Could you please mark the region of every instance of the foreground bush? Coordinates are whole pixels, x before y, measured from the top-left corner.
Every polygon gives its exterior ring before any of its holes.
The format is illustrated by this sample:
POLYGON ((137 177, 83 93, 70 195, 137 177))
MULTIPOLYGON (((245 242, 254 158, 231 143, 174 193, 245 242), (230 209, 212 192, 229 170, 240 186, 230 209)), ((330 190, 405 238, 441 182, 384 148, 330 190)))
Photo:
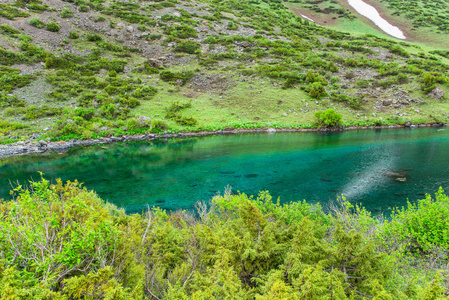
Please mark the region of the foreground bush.
POLYGON ((342 121, 342 117, 340 113, 336 113, 334 109, 329 109, 325 111, 318 111, 314 114, 316 125, 320 127, 336 127, 340 125, 342 121))
MULTIPOLYGON (((282 205, 273 201, 268 192, 261 192, 256 199, 243 194, 216 196, 210 206, 199 203, 195 214, 184 211, 171 213, 155 208, 140 215, 129 215, 98 198, 96 194, 85 189, 76 181, 64 184, 58 179, 54 185, 43 178, 26 189, 19 187, 14 191, 14 200, 0 203, 0 295, 6 299, 365 299, 443 299, 448 290, 444 283, 448 271, 434 254, 448 251, 447 246, 432 239, 425 240, 435 247, 424 256, 409 255, 406 248, 388 246, 386 242, 395 237, 395 230, 386 230, 402 219, 395 216, 391 222, 374 218, 364 209, 347 204, 326 215, 319 205, 296 202, 282 205)), ((448 219, 446 208, 439 216, 448 219)), ((402 243, 397 235, 396 243, 402 243)), ((443 197, 441 191, 436 197, 443 197)), ((420 206, 412 214, 420 210, 420 206)))

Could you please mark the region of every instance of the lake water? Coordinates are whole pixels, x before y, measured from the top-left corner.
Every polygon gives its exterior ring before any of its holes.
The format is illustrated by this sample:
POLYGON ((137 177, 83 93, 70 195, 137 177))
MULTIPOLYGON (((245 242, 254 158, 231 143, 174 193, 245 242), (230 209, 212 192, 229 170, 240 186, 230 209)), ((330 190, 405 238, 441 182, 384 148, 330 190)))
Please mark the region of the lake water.
POLYGON ((361 0, 348 0, 349 5, 351 5, 357 12, 363 16, 367 17, 369 19, 377 26, 383 31, 392 36, 399 39, 406 39, 406 38, 402 31, 397 27, 392 25, 382 17, 374 7, 368 4, 361 0))
POLYGON ((343 194, 351 201, 360 202, 372 212, 388 212, 389 207, 406 205, 407 198, 413 201, 424 197, 423 193, 435 193, 441 185, 445 189, 449 186, 449 129, 422 128, 418 129, 365 130, 336 133, 295 133, 253 134, 207 137, 107 145, 107 149, 97 146, 74 149, 64 154, 31 155, 0 159, 0 198, 9 199, 10 182, 26 183, 30 178, 39 179, 38 171, 44 172, 47 178, 78 179, 89 189, 93 189, 104 199, 114 203, 130 212, 139 212, 148 206, 156 205, 169 210, 186 209, 192 208, 196 201, 206 201, 229 185, 234 190, 256 195, 260 190, 269 190, 276 200, 277 196, 284 202, 303 200, 325 204, 343 194), (398 182, 396 177, 405 177, 407 182, 398 182))

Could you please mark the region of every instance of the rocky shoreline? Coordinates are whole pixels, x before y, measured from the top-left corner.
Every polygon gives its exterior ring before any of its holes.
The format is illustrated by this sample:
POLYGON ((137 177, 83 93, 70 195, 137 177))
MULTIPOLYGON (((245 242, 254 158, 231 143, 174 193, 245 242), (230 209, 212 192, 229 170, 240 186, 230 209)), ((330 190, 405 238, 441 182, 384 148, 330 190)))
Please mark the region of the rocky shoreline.
POLYGON ((30 154, 41 154, 51 152, 64 153, 73 147, 88 146, 99 144, 109 144, 118 142, 139 141, 148 141, 160 139, 183 138, 216 135, 247 134, 245 133, 265 133, 272 134, 278 132, 318 132, 341 131, 356 130, 379 129, 413 128, 424 127, 436 127, 449 126, 449 124, 419 124, 417 125, 408 124, 404 125, 377 126, 357 127, 353 126, 336 129, 313 128, 307 129, 302 128, 294 129, 277 129, 273 128, 263 129, 235 129, 211 131, 188 132, 171 134, 167 133, 161 135, 157 134, 128 135, 104 137, 98 139, 78 140, 47 142, 43 140, 34 140, 20 141, 12 144, 0 145, 0 158, 10 157, 14 156, 30 154))

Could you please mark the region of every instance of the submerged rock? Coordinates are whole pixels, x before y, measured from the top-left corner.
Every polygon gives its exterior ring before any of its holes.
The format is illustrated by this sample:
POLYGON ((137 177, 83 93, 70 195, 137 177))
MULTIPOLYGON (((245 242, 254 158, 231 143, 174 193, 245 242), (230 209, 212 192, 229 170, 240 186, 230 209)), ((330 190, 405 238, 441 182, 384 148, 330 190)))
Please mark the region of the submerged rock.
POLYGON ((253 178, 258 177, 258 174, 248 174, 244 175, 246 178, 253 178))
POLYGON ((390 178, 396 179, 399 178, 407 178, 408 176, 408 174, 404 172, 391 170, 387 170, 383 172, 383 176, 390 178))

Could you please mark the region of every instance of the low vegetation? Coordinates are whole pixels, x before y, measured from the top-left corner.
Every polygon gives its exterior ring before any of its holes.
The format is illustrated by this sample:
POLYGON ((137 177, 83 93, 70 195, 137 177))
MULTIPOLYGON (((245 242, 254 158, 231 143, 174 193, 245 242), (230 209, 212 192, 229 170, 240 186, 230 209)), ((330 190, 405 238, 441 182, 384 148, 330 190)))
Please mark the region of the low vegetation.
POLYGON ((0 202, 0 294, 12 299, 291 299, 443 299, 449 294, 447 259, 449 248, 447 238, 449 199, 441 189, 434 197, 428 196, 416 204, 394 211, 390 219, 375 217, 361 207, 344 202, 326 209, 327 213, 318 205, 297 202, 281 205, 271 198, 268 192, 262 192, 255 198, 243 194, 216 196, 209 205, 198 203, 196 211, 167 212, 158 208, 153 208, 141 214, 130 215, 108 203, 104 203, 94 192, 86 190, 76 181, 64 183, 59 179, 53 184, 44 179, 30 183, 30 188, 16 187, 13 200, 0 202))

